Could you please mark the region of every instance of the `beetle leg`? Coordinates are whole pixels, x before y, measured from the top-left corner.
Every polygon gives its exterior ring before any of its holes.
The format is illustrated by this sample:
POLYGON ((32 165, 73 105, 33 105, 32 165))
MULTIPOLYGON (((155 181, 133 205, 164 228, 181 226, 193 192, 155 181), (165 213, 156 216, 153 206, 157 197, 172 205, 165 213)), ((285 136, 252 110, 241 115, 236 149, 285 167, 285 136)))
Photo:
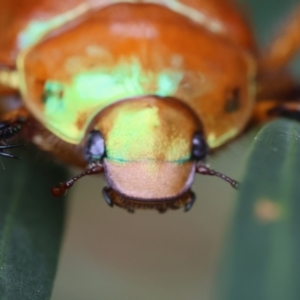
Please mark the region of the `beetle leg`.
POLYGON ((0 122, 0 140, 5 140, 9 139, 14 136, 20 131, 21 127, 21 122, 17 121, 13 121, 15 122, 0 122))
POLYGON ((252 115, 251 122, 256 124, 265 122, 272 118, 277 116, 281 116, 290 118, 300 120, 300 118, 294 116, 296 111, 300 111, 300 83, 293 79, 291 75, 285 72, 280 71, 272 73, 260 73, 258 77, 258 89, 257 100, 255 104, 254 111, 252 115))
POLYGON ((258 71, 258 91, 257 100, 258 98, 253 116, 253 120, 255 123, 265 121, 271 117, 277 116, 281 116, 290 118, 300 120, 299 115, 300 86, 299 81, 295 80, 292 76, 283 70, 286 65, 297 53, 300 49, 300 34, 299 30, 300 26, 300 5, 298 5, 290 17, 281 29, 277 36, 263 53, 259 60, 258 71))
POLYGON ((13 155, 5 152, 2 150, 9 149, 24 146, 21 144, 16 144, 14 145, 0 145, 0 156, 16 159, 19 159, 19 157, 13 155))
POLYGON ((22 127, 22 125, 26 120, 26 116, 22 113, 18 114, 18 109, 8 114, 5 114, 4 120, 0 122, 0 156, 17 159, 19 158, 15 156, 4 151, 8 149, 24 146, 22 145, 24 144, 16 144, 8 145, 7 146, 6 141, 15 136, 19 133, 22 127))
POLYGON ((0 91, 5 91, 5 87, 8 91, 8 89, 13 90, 18 90, 19 88, 19 76, 18 71, 14 70, 6 69, 1 68, 3 69, 0 69, 0 91))
POLYGON ((300 121, 300 103, 287 103, 277 106, 274 107, 268 110, 267 114, 273 117, 278 117, 278 116, 294 120, 299 121, 300 121))
POLYGON ((11 111, 4 114, 1 119, 0 124, 0 140, 4 140, 9 139, 17 134, 21 129, 24 123, 28 120, 29 116, 29 112, 25 108, 21 108, 15 109, 11 111))
POLYGON ((263 54, 260 60, 259 65, 260 69, 265 72, 271 72, 279 69, 285 66, 296 54, 300 48, 300 34, 299 30, 300 26, 300 5, 298 5, 294 11, 277 36, 271 43, 267 49, 263 54))

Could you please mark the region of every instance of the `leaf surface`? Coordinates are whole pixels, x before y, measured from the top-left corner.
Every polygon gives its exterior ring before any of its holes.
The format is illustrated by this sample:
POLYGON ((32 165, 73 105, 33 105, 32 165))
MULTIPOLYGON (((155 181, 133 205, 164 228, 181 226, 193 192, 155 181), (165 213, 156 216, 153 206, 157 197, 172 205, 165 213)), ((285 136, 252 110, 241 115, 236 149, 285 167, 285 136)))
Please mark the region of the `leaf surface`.
POLYGON ((279 119, 265 126, 258 134, 253 143, 238 197, 236 213, 234 217, 229 239, 227 243, 227 251, 225 255, 216 289, 217 293, 216 299, 229 300, 280 300, 284 299, 295 300, 300 299, 300 287, 299 283, 300 271, 300 123, 287 120, 279 119))
POLYGON ((64 168, 43 157, 37 157, 38 150, 26 147, 18 150, 18 155, 22 158, 18 161, 0 157, 3 167, 0 171, 0 300, 19 300, 50 299, 57 265, 63 230, 64 212, 64 199, 54 199, 50 192, 51 186, 67 177, 67 173, 64 168))

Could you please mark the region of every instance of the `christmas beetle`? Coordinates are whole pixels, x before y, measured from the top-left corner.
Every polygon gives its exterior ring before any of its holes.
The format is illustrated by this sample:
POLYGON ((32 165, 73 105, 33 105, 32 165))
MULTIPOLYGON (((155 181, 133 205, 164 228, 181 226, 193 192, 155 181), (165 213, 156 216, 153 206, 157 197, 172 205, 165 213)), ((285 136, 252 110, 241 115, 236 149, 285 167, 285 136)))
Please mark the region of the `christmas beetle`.
MULTIPOLYGON (((20 128, 20 135, 67 163, 83 167, 86 171, 52 189, 54 195, 59 196, 68 190, 75 181, 83 176, 104 172, 109 186, 103 189, 104 200, 111 206, 116 205, 132 211, 137 208, 154 208, 161 212, 182 207, 187 211, 192 207, 196 196, 190 190, 195 173, 217 176, 229 182, 233 187, 237 187, 236 181, 205 166, 206 155, 240 134, 253 115, 255 98, 275 100, 258 106, 263 111, 276 101, 288 100, 297 88, 293 81, 280 70, 290 59, 299 47, 300 35, 296 30, 300 25, 300 17, 294 16, 286 25, 282 33, 274 42, 264 56, 259 54, 250 26, 235 5, 229 0, 204 0, 94 1, 72 0, 65 1, 51 0, 6 0, 1 3, 0 16, 0 82, 2 127, 14 133, 20 128), (9 95, 20 96, 16 107, 12 105, 9 95)), ((293 108, 283 105, 273 110, 274 114, 288 114, 293 108)), ((0 155, 10 155, 4 149, 18 145, 2 145, 0 149, 0 155)), ((0 129, 0 137, 5 141, 5 134, 0 129)))

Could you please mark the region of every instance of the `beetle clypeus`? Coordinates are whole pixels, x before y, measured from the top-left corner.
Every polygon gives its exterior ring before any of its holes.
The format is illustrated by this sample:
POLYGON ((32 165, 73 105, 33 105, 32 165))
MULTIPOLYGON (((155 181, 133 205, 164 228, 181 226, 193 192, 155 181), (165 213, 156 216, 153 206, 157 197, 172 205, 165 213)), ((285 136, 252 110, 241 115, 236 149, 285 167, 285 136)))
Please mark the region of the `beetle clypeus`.
MULTIPOLYGON (((17 109, 11 107, 4 97, 1 106, 3 125, 9 128, 21 128, 21 135, 65 162, 86 168, 86 171, 52 190, 57 197, 71 187, 76 180, 85 175, 105 173, 109 186, 103 190, 104 197, 110 206, 114 204, 132 211, 136 208, 154 208, 162 212, 169 208, 185 207, 187 212, 196 198, 190 189, 195 173, 221 177, 236 188, 237 182, 208 168, 204 162, 209 150, 217 148, 241 133, 253 114, 257 86, 260 90, 259 97, 275 100, 288 99, 295 87, 293 82, 280 71, 300 46, 300 35, 296 30, 300 25, 300 18, 295 16, 287 23, 283 33, 274 42, 264 56, 259 55, 250 27, 233 3, 223 0, 171 0, 127 1, 41 0, 37 3, 33 0, 5 0, 0 11, 0 92, 5 95, 19 92, 22 98, 17 109), (284 43, 285 53, 281 50, 284 43)), ((287 114, 290 109, 282 106, 280 110, 287 114)), ((0 147, 0 154, 9 155, 0 147)))

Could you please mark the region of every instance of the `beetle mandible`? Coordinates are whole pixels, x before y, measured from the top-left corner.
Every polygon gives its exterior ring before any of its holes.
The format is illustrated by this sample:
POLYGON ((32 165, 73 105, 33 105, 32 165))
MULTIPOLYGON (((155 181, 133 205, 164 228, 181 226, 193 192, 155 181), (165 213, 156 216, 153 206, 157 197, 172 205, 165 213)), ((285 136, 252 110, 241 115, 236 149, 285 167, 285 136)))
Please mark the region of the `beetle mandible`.
MULTIPOLYGON (((87 171, 51 190, 57 196, 65 192, 81 176, 105 172, 109 186, 102 191, 106 201, 132 211, 136 208, 154 208, 161 212, 182 207, 188 212, 196 197, 190 189, 195 173, 221 177, 236 188, 238 182, 209 168, 204 162, 207 154, 240 134, 252 117, 258 86, 262 96, 265 90, 274 100, 279 93, 282 97, 294 87, 291 79, 282 75, 281 69, 293 56, 300 44, 300 35, 295 31, 300 24, 300 18, 294 17, 287 23, 282 33, 273 43, 264 56, 259 54, 250 26, 235 5, 230 0, 153 0, 127 1, 41 0, 37 2, 32 0, 5 0, 0 11, 0 91, 4 96, 1 104, 3 132, 16 132, 63 161, 85 168, 87 171), (7 95, 19 93, 20 98, 15 108, 7 95), (275 96, 273 87, 276 83, 277 88, 275 96), (286 52, 281 51, 284 43, 286 52)), ((280 113, 288 114, 290 107, 281 106, 280 113)), ((0 154, 7 155, 5 148, 19 145, 4 145, 0 154)), ((0 136, 4 141, 6 137, 0 130, 0 136)))

